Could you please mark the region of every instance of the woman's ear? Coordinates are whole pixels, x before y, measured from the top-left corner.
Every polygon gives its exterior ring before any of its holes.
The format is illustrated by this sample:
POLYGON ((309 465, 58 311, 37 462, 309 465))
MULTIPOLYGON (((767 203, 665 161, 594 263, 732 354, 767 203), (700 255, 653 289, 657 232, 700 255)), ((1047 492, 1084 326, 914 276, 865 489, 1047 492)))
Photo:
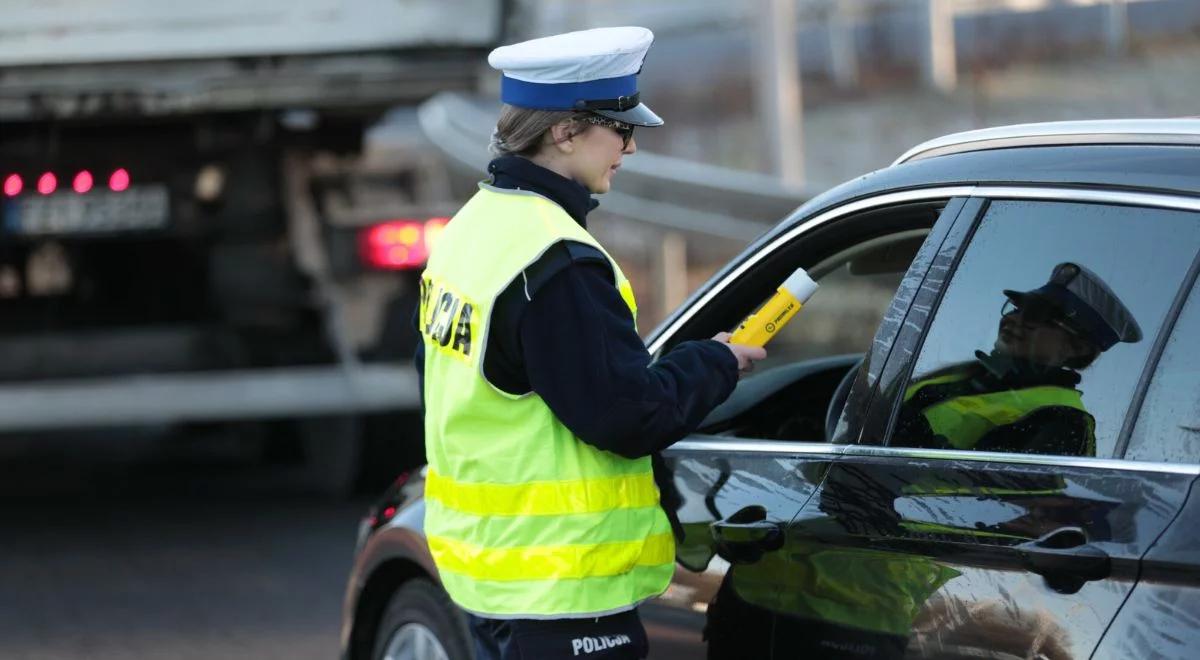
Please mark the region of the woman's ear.
POLYGON ((551 142, 560 152, 569 154, 573 153, 575 146, 573 142, 575 135, 573 121, 565 120, 551 126, 549 131, 551 142))

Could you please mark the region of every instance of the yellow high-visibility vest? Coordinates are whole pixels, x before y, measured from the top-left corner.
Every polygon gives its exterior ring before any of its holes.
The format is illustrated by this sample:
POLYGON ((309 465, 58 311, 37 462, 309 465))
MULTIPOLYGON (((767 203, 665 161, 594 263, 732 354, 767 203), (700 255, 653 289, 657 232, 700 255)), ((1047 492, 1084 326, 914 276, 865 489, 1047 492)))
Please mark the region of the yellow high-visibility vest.
MULTIPOLYGON (((1080 391, 1060 386, 1047 385, 952 397, 927 407, 922 412, 934 434, 944 437, 956 449, 973 449, 986 434, 995 428, 1013 424, 1039 410, 1052 407, 1070 408, 1084 413, 1087 426, 1087 445, 1084 455, 1095 456, 1094 418, 1085 409, 1080 391)), ((907 388, 904 401, 908 402, 926 387, 966 380, 970 376, 965 373, 956 373, 918 381, 907 388)))
MULTIPOLYGON (((555 243, 568 239, 604 249, 558 205, 538 194, 482 186, 444 229, 422 275, 420 323, 425 350, 425 426, 427 462, 425 533, 442 581, 451 598, 465 610, 491 618, 564 618, 597 616, 627 610, 667 589, 674 567, 674 538, 661 508, 649 458, 628 459, 584 443, 562 424, 539 396, 508 394, 488 382, 482 371, 492 309, 499 294, 555 243)), ((609 255, 617 287, 636 317, 636 307, 629 282, 609 255)))

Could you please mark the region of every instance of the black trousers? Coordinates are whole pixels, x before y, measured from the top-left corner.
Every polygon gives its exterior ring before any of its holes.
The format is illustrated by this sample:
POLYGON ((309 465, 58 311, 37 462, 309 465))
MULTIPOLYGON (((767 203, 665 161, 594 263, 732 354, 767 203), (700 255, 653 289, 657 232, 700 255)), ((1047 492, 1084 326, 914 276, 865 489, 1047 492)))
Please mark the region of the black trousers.
POLYGON ((508 620, 492 619, 468 615, 477 660, 556 660, 560 659, 605 660, 636 660, 648 656, 648 642, 646 633, 636 610, 597 618, 541 620, 523 619, 508 620))

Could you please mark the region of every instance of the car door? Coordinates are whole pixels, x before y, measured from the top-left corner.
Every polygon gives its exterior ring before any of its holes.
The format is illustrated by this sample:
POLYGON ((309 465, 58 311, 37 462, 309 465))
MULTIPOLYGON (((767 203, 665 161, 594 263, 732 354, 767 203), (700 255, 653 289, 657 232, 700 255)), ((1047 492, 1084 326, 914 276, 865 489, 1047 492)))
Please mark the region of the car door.
POLYGON ((800 316, 777 334, 755 374, 742 380, 731 397, 708 417, 699 432, 668 449, 660 466, 662 502, 678 521, 677 572, 669 591, 642 608, 654 658, 768 658, 778 633, 775 623, 784 528, 818 488, 838 447, 826 442, 826 425, 831 398, 871 344, 872 337, 918 247, 936 224, 948 226, 962 206, 962 199, 948 200, 945 191, 927 191, 902 197, 884 197, 792 222, 794 228, 756 245, 700 292, 650 343, 657 353, 684 339, 705 338, 732 328, 797 267, 804 266, 822 287, 800 316))
POLYGON ((1200 220, 1190 199, 1074 189, 980 188, 949 232, 906 312, 894 314, 899 330, 881 337, 851 391, 834 440, 846 445, 787 532, 791 552, 779 581, 789 585, 777 615, 776 657, 1087 658, 1136 582, 1139 560, 1180 509, 1194 474, 1167 466, 1117 460, 1148 364, 1200 245, 1200 220), (1141 329, 1104 349, 1095 318, 1078 320, 1066 302, 1033 320, 1033 302, 1050 295, 1043 288, 1085 268, 1127 309, 1141 329), (1015 298, 1023 303, 1015 318, 1003 308, 1015 298))
MULTIPOLYGON (((1197 531, 1200 527, 1200 487, 1194 480, 1185 507, 1143 558, 1139 580, 1093 657, 1099 660, 1129 658, 1194 659, 1200 646, 1200 547, 1197 543, 1197 531)), ((1190 477, 1200 474, 1200 353, 1195 352, 1194 341, 1200 334, 1200 287, 1194 285, 1152 376, 1124 456, 1125 460, 1151 463, 1156 470, 1173 470, 1190 477)), ((1200 264, 1199 259, 1190 275, 1194 284, 1200 264)))

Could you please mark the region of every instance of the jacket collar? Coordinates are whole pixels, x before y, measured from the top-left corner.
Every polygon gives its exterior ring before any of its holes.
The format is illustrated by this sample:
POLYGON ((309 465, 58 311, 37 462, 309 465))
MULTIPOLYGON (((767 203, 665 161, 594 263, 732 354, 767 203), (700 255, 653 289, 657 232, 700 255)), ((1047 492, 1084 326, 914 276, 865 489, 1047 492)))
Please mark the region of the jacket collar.
POLYGON ((550 199, 560 206, 581 226, 586 228, 586 215, 599 205, 584 186, 538 165, 527 159, 519 156, 504 156, 492 160, 488 166, 488 171, 492 176, 491 184, 498 188, 532 191, 550 199))
POLYGON ((1076 371, 1066 368, 1045 366, 997 352, 986 353, 981 351, 976 351, 977 364, 992 378, 1003 383, 1005 387, 1013 389, 1046 385, 1073 388, 1081 382, 1081 375, 1076 371))

